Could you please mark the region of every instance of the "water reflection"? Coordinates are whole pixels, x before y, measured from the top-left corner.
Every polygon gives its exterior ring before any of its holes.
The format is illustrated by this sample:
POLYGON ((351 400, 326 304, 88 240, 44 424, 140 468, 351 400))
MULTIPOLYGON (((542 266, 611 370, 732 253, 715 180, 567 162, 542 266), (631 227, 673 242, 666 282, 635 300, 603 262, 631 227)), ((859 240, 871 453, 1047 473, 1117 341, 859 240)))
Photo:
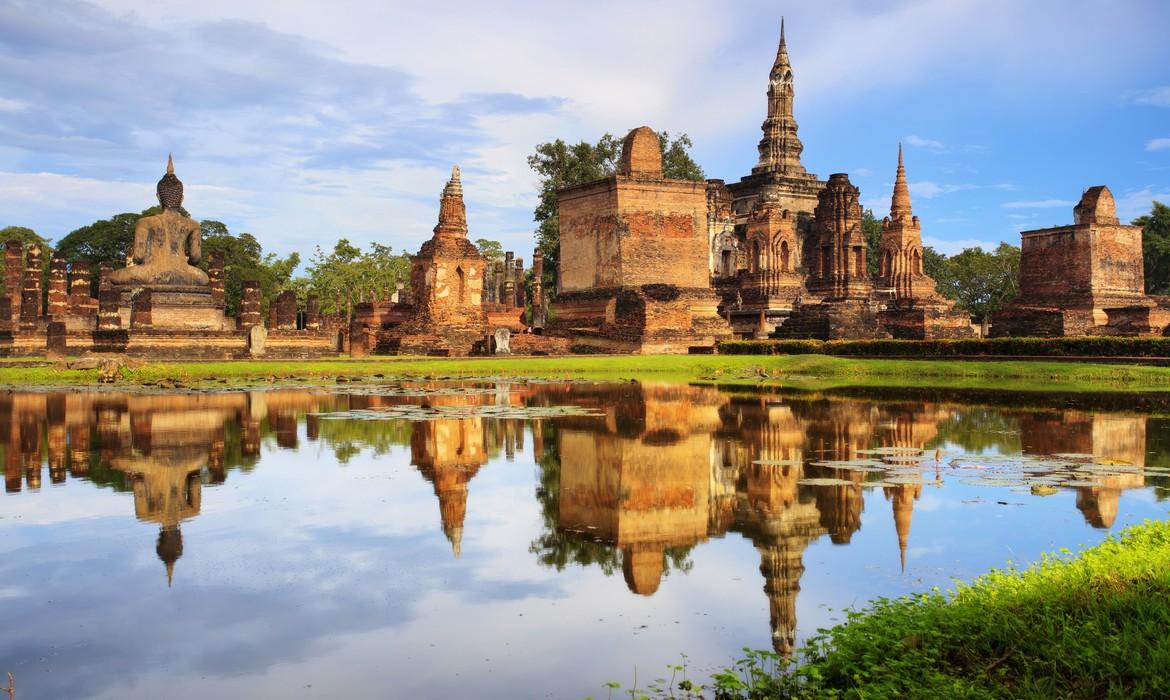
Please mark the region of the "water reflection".
MULTIPOLYGON (((499 547, 527 549, 541 565, 560 572, 577 566, 614 575, 608 594, 647 599, 662 595, 672 576, 694 571, 697 555, 712 539, 743 538, 756 550, 758 602, 766 601, 773 648, 789 655, 798 642, 798 602, 809 548, 819 541, 855 547, 864 522, 893 533, 881 556, 895 573, 911 567, 914 515, 934 486, 969 497, 1038 503, 1027 488, 1012 490, 970 484, 952 464, 953 455, 1068 455, 1100 465, 1126 465, 1120 473, 1098 472, 1075 489, 1075 506, 1094 529, 1117 523, 1125 492, 1169 485, 1170 423, 1147 415, 1050 409, 1028 410, 918 401, 841 400, 815 395, 733 393, 711 387, 657 384, 537 384, 497 385, 417 383, 408 392, 358 388, 342 391, 321 389, 163 395, 104 393, 9 393, 0 395, 0 438, 7 493, 42 492, 83 482, 130 495, 136 519, 158 529, 153 548, 171 584, 184 551, 182 527, 196 518, 215 519, 202 507, 227 485, 259 468, 279 471, 285 456, 322 448, 340 468, 360 453, 403 452, 434 494, 426 509, 449 543, 448 562, 464 553, 470 509, 476 509, 475 480, 495 462, 533 456, 540 526, 499 547), (403 405, 467 408, 464 418, 448 414, 433 420, 353 420, 330 414, 403 405), (925 453, 927 463, 892 475, 857 463, 858 455, 876 449, 925 453), (529 420, 495 418, 477 408, 560 406, 588 407, 593 414, 529 420)), ((859 603, 876 593, 850 571, 836 571, 859 603)), ((323 486, 338 478, 326 460, 312 476, 323 486)), ((514 502, 530 499, 527 489, 510 495, 514 502)), ((1040 459, 1028 468, 1043 472, 1040 459)))

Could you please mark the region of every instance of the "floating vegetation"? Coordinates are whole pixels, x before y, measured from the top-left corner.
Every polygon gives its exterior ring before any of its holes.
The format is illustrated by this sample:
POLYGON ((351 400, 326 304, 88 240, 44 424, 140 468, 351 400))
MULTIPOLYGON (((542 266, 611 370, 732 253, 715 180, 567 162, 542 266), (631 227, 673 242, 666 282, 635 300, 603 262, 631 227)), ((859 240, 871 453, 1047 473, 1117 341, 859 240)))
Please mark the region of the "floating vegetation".
POLYGON ((756 465, 771 466, 803 466, 803 460, 754 460, 752 463, 756 465))
POLYGON ((801 485, 816 486, 843 486, 860 485, 855 482, 846 479, 830 478, 804 478, 797 480, 797 484, 801 485))

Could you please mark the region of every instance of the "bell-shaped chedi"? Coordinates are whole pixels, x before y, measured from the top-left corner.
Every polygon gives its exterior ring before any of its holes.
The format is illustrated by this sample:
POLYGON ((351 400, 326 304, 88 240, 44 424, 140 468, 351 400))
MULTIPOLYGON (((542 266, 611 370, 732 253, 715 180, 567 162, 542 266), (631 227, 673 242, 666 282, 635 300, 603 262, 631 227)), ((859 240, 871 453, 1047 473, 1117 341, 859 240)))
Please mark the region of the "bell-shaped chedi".
POLYGON ((433 486, 435 494, 439 501, 442 529, 451 545, 454 556, 460 556, 466 514, 469 482, 487 460, 484 426, 482 418, 446 419, 417 422, 412 425, 411 440, 411 462, 433 486))
POLYGON ((878 253, 879 269, 877 287, 888 292, 896 301, 921 304, 946 302, 936 293, 934 280, 923 272, 923 248, 919 218, 913 215, 901 145, 899 145, 896 177, 889 215, 883 221, 878 253))
POLYGON ((454 165, 450 179, 441 193, 439 219, 431 239, 423 244, 411 263, 411 286, 413 301, 410 317, 391 332, 390 336, 401 352, 412 354, 434 354, 467 355, 486 339, 487 321, 482 301, 484 288, 485 258, 468 239, 468 226, 460 170, 454 165))
POLYGON ((1106 185, 1088 188, 1073 211, 1074 221, 1072 225, 1021 232, 1021 252, 1018 295, 1015 302, 992 318, 991 334, 996 337, 1020 335, 1042 337, 1107 334, 1114 335, 1161 335, 1170 323, 1170 312, 1145 293, 1142 227, 1120 224, 1114 199, 1106 185))
POLYGON ((699 181, 667 179, 663 175, 661 139, 650 127, 640 127, 627 134, 616 174, 610 177, 561 190, 558 194, 561 256, 555 317, 546 327, 547 333, 570 338, 575 345, 602 350, 647 353, 685 353, 695 347, 711 348, 718 339, 730 337, 730 328, 717 311, 718 300, 709 285, 709 251, 706 183, 699 181))

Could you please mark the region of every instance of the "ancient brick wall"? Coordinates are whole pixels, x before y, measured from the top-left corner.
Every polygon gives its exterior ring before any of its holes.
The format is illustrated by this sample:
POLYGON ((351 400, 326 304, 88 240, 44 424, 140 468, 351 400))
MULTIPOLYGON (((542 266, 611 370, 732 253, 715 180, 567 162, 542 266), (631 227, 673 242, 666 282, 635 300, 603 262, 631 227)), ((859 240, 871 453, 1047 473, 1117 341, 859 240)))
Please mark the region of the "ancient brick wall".
POLYGON ((1059 304, 1073 299, 1084 300, 1092 293, 1092 248, 1089 227, 1067 226, 1063 227, 1023 232, 1021 238, 1021 256, 1019 286, 1019 300, 1036 304, 1059 304))

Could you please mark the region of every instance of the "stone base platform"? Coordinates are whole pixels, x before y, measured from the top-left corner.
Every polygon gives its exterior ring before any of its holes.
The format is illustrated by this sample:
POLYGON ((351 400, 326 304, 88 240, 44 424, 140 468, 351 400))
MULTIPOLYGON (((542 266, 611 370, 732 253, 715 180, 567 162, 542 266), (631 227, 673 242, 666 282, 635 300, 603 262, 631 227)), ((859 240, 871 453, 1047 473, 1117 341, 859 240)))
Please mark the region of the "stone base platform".
POLYGON ((561 294, 556 303, 556 319, 545 328, 546 335, 570 338, 573 352, 588 352, 658 354, 681 354, 710 351, 718 341, 733 338, 731 328, 727 320, 717 314, 719 299, 709 288, 683 288, 672 285, 653 284, 634 287, 609 288, 561 294))
POLYGON ((820 303, 800 306, 770 337, 781 339, 817 339, 822 340, 891 338, 892 334, 880 322, 878 305, 864 299, 826 300, 820 303))
MULTIPOLYGON (((66 332, 65 337, 65 356, 77 356, 90 353, 115 353, 159 361, 218 360, 263 358, 276 359, 319 359, 337 356, 336 339, 333 333, 302 331, 269 331, 263 348, 249 349, 248 331, 185 331, 142 329, 81 332, 66 332)), ((0 336, 0 357, 36 357, 46 355, 46 334, 2 332, 0 336)))
POLYGON ((968 315, 949 306, 932 306, 891 308, 878 312, 878 319, 883 329, 895 339, 904 340, 933 340, 971 338, 975 335, 968 315))
POLYGON ((150 286, 113 286, 120 296, 119 314, 123 328, 131 328, 132 309, 143 290, 149 290, 150 326, 156 329, 226 331, 235 330, 235 322, 224 315, 223 309, 214 303, 210 287, 169 285, 154 285, 150 286))

